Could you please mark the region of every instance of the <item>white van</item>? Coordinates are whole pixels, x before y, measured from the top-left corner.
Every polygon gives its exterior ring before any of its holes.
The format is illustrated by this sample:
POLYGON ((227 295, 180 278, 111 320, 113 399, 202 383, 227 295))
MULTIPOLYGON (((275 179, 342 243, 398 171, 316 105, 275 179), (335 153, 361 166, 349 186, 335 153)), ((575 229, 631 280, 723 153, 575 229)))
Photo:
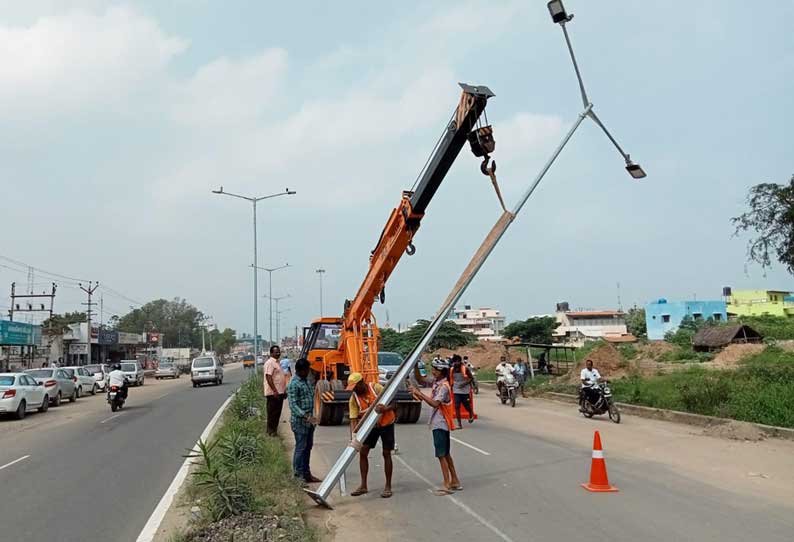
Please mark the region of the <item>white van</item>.
POLYGON ((223 380, 223 368, 218 359, 213 355, 209 355, 205 354, 194 359, 191 365, 191 378, 194 389, 202 384, 211 383, 218 385, 222 384, 223 380))

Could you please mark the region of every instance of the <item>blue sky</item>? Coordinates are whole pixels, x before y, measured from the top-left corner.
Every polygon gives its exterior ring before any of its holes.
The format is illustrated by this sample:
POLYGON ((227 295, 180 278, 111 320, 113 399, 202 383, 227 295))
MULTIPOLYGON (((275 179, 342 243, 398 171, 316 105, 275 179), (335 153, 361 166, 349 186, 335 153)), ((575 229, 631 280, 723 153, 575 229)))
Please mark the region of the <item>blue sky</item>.
MULTIPOLYGON (((102 281, 131 299, 183 296, 214 317, 218 325, 251 331, 251 210, 241 202, 209 193, 219 185, 241 193, 267 194, 289 187, 299 194, 260 204, 259 265, 273 267, 288 262, 294 267, 274 274, 274 296, 289 294, 282 329, 303 325, 319 313, 319 286, 315 268, 325 267, 325 312, 340 312, 344 298, 353 296, 367 268, 367 258, 390 211, 414 179, 459 98, 458 81, 486 84, 496 93, 487 110, 495 129, 500 182, 508 202, 513 202, 526 187, 582 107, 560 29, 550 22, 544 2, 326 3, 290 2, 33 0, 0 3, 0 180, 0 224, 4 232, 0 254, 69 276, 102 281)), ((624 307, 658 298, 718 297, 722 286, 794 289, 790 276, 780 267, 765 271, 745 263, 745 240, 733 238, 729 218, 742 212, 748 187, 762 181, 786 182, 794 170, 789 124, 794 116, 794 43, 790 38, 794 3, 771 2, 758 17, 747 2, 590 2, 567 0, 567 9, 577 15, 569 28, 596 111, 650 177, 639 183, 629 178, 618 155, 592 123, 584 124, 465 296, 465 303, 502 308, 510 320, 552 311, 557 300, 578 307, 615 307, 619 282, 624 307)), ((416 238, 417 255, 402 260, 387 286, 387 306, 392 324, 432 315, 498 215, 498 203, 475 158, 464 149, 432 204, 416 238)), ((55 308, 73 311, 83 299, 65 280, 55 308)), ((0 267, 0 287, 26 282, 26 272, 0 267)), ((130 302, 108 291, 104 299, 111 314, 128 310, 130 302)))

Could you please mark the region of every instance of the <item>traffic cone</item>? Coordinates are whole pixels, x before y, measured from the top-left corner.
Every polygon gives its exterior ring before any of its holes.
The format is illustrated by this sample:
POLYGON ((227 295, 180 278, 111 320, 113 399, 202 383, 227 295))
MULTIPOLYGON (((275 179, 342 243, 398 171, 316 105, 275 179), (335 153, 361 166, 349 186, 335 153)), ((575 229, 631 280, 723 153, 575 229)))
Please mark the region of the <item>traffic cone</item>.
POLYGON ((608 479, 602 447, 599 431, 595 431, 591 465, 590 478, 589 483, 581 484, 587 490, 593 492, 618 492, 618 488, 611 486, 608 479))

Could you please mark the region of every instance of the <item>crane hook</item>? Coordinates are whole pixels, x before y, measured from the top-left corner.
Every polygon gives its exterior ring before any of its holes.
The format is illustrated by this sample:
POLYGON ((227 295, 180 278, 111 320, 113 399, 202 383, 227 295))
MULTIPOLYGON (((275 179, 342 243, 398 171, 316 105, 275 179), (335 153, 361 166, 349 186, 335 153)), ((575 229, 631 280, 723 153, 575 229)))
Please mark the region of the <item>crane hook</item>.
POLYGON ((410 256, 414 255, 416 251, 416 248, 410 241, 406 248, 406 254, 408 254, 410 256))
POLYGON ((485 155, 480 167, 482 174, 489 177, 494 175, 496 170, 496 163, 494 159, 493 161, 489 155, 485 155), (488 166, 489 160, 491 163, 490 169, 488 166))

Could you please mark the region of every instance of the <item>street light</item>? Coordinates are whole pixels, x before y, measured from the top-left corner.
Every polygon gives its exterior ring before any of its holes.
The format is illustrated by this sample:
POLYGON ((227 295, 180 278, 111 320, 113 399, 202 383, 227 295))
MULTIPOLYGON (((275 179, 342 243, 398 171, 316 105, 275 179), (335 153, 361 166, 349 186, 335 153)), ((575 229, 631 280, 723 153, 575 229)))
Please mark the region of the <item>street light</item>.
POLYGON ((270 298, 271 302, 269 304, 269 340, 271 347, 273 344, 273 322, 272 315, 273 317, 272 292, 272 273, 275 271, 286 268, 291 267, 289 263, 284 264, 286 265, 274 268, 269 268, 252 266, 256 269, 266 271, 269 273, 269 295, 264 296, 270 298))
MULTIPOLYGON (((292 296, 289 294, 277 297, 273 297, 270 295, 266 295, 262 297, 270 299, 271 303, 271 328, 272 326, 272 302, 275 302, 276 306, 276 310, 275 311, 277 316, 276 327, 276 337, 277 341, 280 340, 279 332, 278 328, 279 300, 290 298, 292 296)), ((271 345, 273 344, 271 336, 271 345)))
POLYGON ((320 316, 322 319, 323 315, 323 275, 325 274, 326 270, 322 268, 317 268, 316 272, 320 277, 320 316))
POLYGON ((568 14, 565 9, 561 0, 551 0, 547 5, 550 14, 554 23, 559 24, 563 31, 567 46, 575 71, 580 89, 581 98, 586 111, 586 115, 598 125, 616 148, 623 158, 626 164, 626 169, 633 179, 638 179, 646 178, 646 174, 642 167, 632 161, 629 154, 624 151, 596 114, 586 92, 583 80, 571 43, 566 24, 573 19, 573 14, 568 14))
POLYGON ((292 309, 288 308, 287 309, 277 310, 276 314, 277 318, 276 317, 277 331, 277 339, 280 345, 280 342, 281 337, 280 334, 280 326, 281 316, 282 314, 290 311, 292 309))
POLYGON ((282 192, 260 197, 250 197, 224 191, 223 185, 217 190, 212 190, 212 193, 234 197, 248 201, 252 203, 253 211, 253 243, 254 247, 253 254, 253 287, 254 321, 254 355, 258 357, 258 286, 256 266, 257 264, 257 247, 256 206, 259 201, 276 197, 287 195, 295 195, 296 191, 291 191, 287 188, 282 192))

